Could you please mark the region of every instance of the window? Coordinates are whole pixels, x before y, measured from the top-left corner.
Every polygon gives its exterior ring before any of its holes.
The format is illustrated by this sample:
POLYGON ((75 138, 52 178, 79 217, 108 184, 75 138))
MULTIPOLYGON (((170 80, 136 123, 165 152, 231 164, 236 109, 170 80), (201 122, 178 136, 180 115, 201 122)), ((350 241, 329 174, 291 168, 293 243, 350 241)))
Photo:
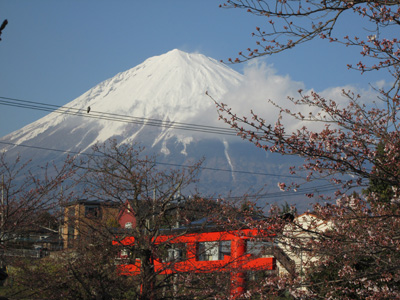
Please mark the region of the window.
POLYGON ((230 256, 231 254, 231 241, 221 241, 220 244, 219 259, 222 260, 223 260, 225 255, 230 256))
POLYGON ((85 205, 85 217, 90 218, 99 218, 101 217, 100 210, 100 206, 98 205, 85 205))
POLYGON ((74 217, 75 215, 75 208, 74 207, 70 207, 68 210, 68 216, 70 217, 74 217))
POLYGON ((247 242, 246 253, 250 254, 255 257, 261 257, 272 256, 273 254, 273 246, 274 246, 272 242, 253 240, 254 241, 249 241, 247 242))
POLYGON ((128 229, 132 229, 133 227, 132 223, 131 222, 127 222, 126 224, 125 222, 125 228, 128 229))
POLYGON ((198 245, 198 260, 201 261, 210 261, 219 260, 219 243, 218 241, 214 241, 212 242, 200 242, 198 245))
POLYGON ((125 248, 121 250, 120 254, 120 258, 128 258, 130 255, 130 251, 127 249, 125 248))
POLYGON ((162 246, 163 250, 160 251, 161 255, 162 261, 167 262, 175 262, 182 261, 186 259, 186 244, 182 243, 178 243, 176 244, 167 244, 162 246))
POLYGON ((168 254, 167 261, 180 261, 182 257, 182 251, 181 249, 171 248, 169 249, 168 250, 168 254))
POLYGON ((215 241, 211 242, 200 242, 198 245, 198 252, 197 256, 199 261, 205 261, 224 260, 225 256, 230 256, 231 254, 231 241, 215 241))
POLYGON ((70 248, 73 246, 73 241, 75 237, 75 229, 74 227, 69 225, 67 229, 67 238, 68 242, 67 243, 67 247, 70 248))

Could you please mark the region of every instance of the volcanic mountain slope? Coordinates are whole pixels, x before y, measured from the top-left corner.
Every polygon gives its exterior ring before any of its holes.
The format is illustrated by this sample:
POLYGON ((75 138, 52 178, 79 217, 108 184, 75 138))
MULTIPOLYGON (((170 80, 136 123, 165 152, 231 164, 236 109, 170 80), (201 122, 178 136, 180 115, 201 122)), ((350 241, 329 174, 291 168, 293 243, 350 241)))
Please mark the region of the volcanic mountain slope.
POLYGON ((175 49, 165 54, 147 59, 141 64, 117 75, 97 85, 65 106, 30 124, 2 138, 1 141, 9 144, 0 146, 11 156, 19 152, 24 159, 32 158, 35 164, 39 165, 53 160, 59 161, 66 155, 62 152, 38 150, 14 145, 25 145, 76 152, 84 152, 97 143, 102 143, 112 138, 121 143, 133 143, 138 142, 150 152, 160 155, 157 160, 174 164, 190 164, 204 157, 205 161, 203 165, 206 169, 200 175, 199 190, 209 194, 223 194, 229 191, 244 192, 251 188, 265 184, 276 187, 277 178, 250 174, 253 172, 275 174, 281 174, 286 164, 270 158, 262 151, 232 135, 220 130, 226 125, 219 121, 214 102, 205 94, 206 90, 216 99, 221 99, 226 92, 239 86, 243 79, 242 75, 215 60, 200 54, 190 54, 175 49), (244 170, 251 173, 235 173, 239 170, 244 170), (190 124, 202 124, 210 127, 199 126, 190 124), (218 171, 214 169, 223 169, 228 171, 218 171))

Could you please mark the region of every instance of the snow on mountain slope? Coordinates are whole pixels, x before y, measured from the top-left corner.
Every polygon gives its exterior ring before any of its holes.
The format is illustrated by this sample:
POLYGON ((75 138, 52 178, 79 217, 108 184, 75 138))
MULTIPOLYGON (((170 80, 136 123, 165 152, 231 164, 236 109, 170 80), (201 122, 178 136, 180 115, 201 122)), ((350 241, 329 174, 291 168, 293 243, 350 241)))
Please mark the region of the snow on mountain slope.
MULTIPOLYGON (((287 163, 267 156, 265 152, 256 148, 252 144, 243 142, 238 137, 232 138, 222 135, 173 129, 168 127, 150 126, 151 119, 221 127, 226 126, 218 118, 214 102, 205 94, 206 90, 216 99, 221 99, 224 94, 239 86, 243 80, 242 75, 215 60, 200 54, 190 54, 175 49, 165 54, 147 59, 141 64, 104 81, 64 106, 71 114, 54 112, 2 138, 3 142, 70 151, 85 151, 97 142, 103 142, 113 137, 120 142, 130 143, 139 142, 148 150, 159 155, 158 161, 180 165, 190 164, 205 157, 204 170, 200 175, 199 190, 213 195, 234 192, 248 192, 253 185, 258 188, 265 184, 271 185, 270 191, 276 190, 277 177, 268 178, 251 174, 252 171, 278 174, 287 169, 287 163), (144 118, 140 123, 116 121, 117 115, 144 118), (246 170, 244 174, 234 173, 238 170, 246 170), (215 169, 225 169, 229 172, 215 171, 215 169), (92 109, 86 114, 88 106, 92 109), (110 119, 98 119, 102 116, 110 119)), ((59 161, 65 156, 62 152, 38 150, 10 145, 5 146, 0 144, 0 149, 6 150, 8 155, 21 154, 23 158, 31 159, 38 165, 53 161, 59 161)))
MULTIPOLYGON (((71 108, 78 109, 84 112, 89 105, 92 112, 126 115, 142 118, 160 119, 172 122, 178 122, 195 123, 201 121, 201 124, 220 126, 224 125, 217 122, 217 115, 211 99, 204 94, 207 90, 218 99, 234 86, 238 85, 242 79, 242 75, 225 66, 217 61, 200 54, 189 54, 176 49, 162 55, 150 58, 141 64, 99 84, 65 106, 71 108)), ((57 133, 52 130, 66 129, 71 131, 65 134, 76 136, 68 149, 78 148, 82 151, 97 142, 102 142, 123 132, 126 140, 132 140, 143 127, 137 127, 132 131, 126 131, 131 127, 127 123, 70 116, 53 112, 41 119, 23 128, 8 135, 5 139, 17 144, 33 141, 44 135, 50 136, 57 133), (96 134, 92 134, 95 127, 96 134), (84 133, 79 129, 85 129, 84 133)), ((183 144, 191 140, 187 138, 188 133, 175 132, 174 134, 183 144)), ((156 142, 168 137, 168 130, 164 128, 154 140, 156 142)))

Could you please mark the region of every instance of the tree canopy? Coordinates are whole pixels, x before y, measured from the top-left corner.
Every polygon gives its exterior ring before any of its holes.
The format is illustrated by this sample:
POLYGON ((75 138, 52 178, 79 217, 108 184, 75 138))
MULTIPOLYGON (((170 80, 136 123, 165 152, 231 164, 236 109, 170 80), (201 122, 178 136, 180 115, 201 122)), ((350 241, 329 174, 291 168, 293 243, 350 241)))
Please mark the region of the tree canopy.
MULTIPOLYGON (((376 98, 374 103, 369 103, 354 91, 346 90, 341 91, 347 102, 327 98, 316 92, 299 90, 297 97, 288 98, 297 107, 308 108, 308 114, 279 105, 277 100, 270 99, 271 103, 281 110, 276 120, 268 120, 253 110, 250 117, 242 116, 240 112, 233 111, 227 104, 215 100, 221 119, 236 129, 238 135, 266 151, 303 157, 304 165, 291 169, 292 174, 301 174, 299 170, 306 172, 306 181, 325 179, 337 186, 334 198, 326 196, 327 204, 315 204, 313 214, 331 226, 323 232, 312 230, 319 237, 300 240, 292 235, 284 238, 291 238, 290 248, 295 252, 304 251, 317 259, 302 267, 302 274, 291 278, 281 278, 276 281, 266 280, 264 284, 265 290, 271 292, 271 285, 278 290, 283 286, 295 296, 316 299, 400 299, 398 284, 400 277, 399 242, 400 222, 400 165, 398 157, 400 152, 399 111, 400 46, 397 35, 400 23, 400 6, 398 1, 312 1, 296 0, 256 1, 228 0, 220 7, 241 9, 265 21, 253 33, 257 46, 240 52, 238 57, 228 61, 236 63, 267 55, 276 55, 283 51, 295 51, 297 46, 318 38, 347 47, 357 47, 360 51, 360 61, 353 64, 349 63, 348 68, 358 70, 362 73, 375 72, 388 73, 391 77, 390 85, 386 88, 374 87, 376 98), (362 36, 351 36, 351 27, 343 37, 335 28, 342 25, 346 13, 349 17, 362 19, 362 36), (282 122, 283 116, 295 119, 300 125, 297 130, 289 131, 282 122), (353 188, 364 189, 363 193, 354 193, 353 188), (308 125, 316 123, 322 125, 317 129, 308 125)), ((279 183, 282 190, 298 188, 298 182, 279 183)), ((304 233, 310 233, 310 229, 303 228, 304 233)))

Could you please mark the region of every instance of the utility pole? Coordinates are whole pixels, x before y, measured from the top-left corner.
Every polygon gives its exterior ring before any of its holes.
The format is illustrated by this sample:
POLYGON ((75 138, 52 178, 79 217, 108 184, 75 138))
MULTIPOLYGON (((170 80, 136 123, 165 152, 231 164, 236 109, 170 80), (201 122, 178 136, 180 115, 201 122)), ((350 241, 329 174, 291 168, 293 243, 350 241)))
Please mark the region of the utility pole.
MULTIPOLYGON (((5 248, 3 247, 4 239, 4 174, 2 175, 1 192, 1 221, 0 219, 1 225, 1 236, 0 238, 1 248, 5 248)), ((0 268, 3 269, 4 267, 4 262, 2 258, 0 264, 1 262, 0 268)))
MULTIPOLYGON (((177 230, 180 226, 180 208, 182 197, 180 188, 179 188, 177 197, 176 198, 177 201, 176 202, 177 207, 176 212, 176 223, 175 225, 177 230)), ((174 274, 173 275, 173 296, 176 297, 178 293, 178 274, 176 273, 174 274)), ((172 248, 173 254, 173 258, 175 261, 180 259, 180 249, 175 249, 173 245, 173 250, 172 248)))
MULTIPOLYGON (((64 246, 63 222, 65 217, 64 214, 63 209, 61 204, 62 204, 63 191, 63 187, 61 184, 60 191, 60 197, 59 204, 60 214, 58 220, 58 250, 61 250, 64 246)), ((66 237, 67 239, 67 236, 66 237)))
POLYGON ((3 244, 4 226, 4 173, 2 176, 2 180, 1 197, 1 244, 3 244))
POLYGON ((183 200, 183 197, 181 193, 181 191, 179 188, 178 194, 176 198, 177 201, 176 202, 177 206, 176 211, 176 228, 179 228, 180 226, 180 210, 181 200, 183 200))

